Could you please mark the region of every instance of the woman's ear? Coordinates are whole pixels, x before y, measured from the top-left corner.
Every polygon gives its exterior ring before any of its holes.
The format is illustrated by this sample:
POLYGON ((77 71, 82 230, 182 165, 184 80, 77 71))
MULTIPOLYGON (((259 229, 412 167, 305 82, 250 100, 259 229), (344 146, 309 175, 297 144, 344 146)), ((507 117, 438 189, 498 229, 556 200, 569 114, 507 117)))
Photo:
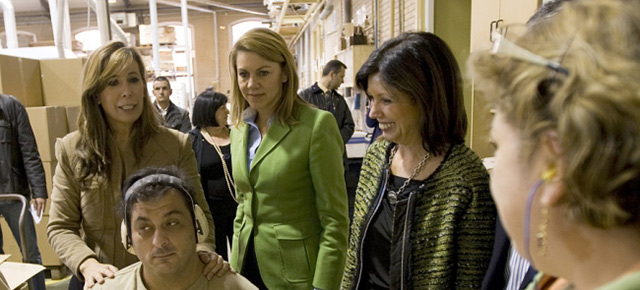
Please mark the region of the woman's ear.
POLYGON ((545 182, 544 187, 540 195, 540 201, 543 206, 548 207, 556 206, 566 192, 566 188, 563 181, 564 171, 564 163, 561 157, 562 147, 559 142, 557 132, 549 130, 551 131, 543 133, 541 140, 542 157, 547 165, 547 169, 543 172, 541 177, 545 182))
POLYGON ((545 207, 552 207, 557 206, 559 202, 562 198, 566 192, 566 188, 561 176, 559 172, 555 168, 551 168, 544 172, 542 177, 545 181, 544 185, 540 193, 540 203, 545 207))
POLYGON ((282 78, 282 83, 286 83, 288 81, 288 77, 287 73, 283 70, 281 80, 282 78))

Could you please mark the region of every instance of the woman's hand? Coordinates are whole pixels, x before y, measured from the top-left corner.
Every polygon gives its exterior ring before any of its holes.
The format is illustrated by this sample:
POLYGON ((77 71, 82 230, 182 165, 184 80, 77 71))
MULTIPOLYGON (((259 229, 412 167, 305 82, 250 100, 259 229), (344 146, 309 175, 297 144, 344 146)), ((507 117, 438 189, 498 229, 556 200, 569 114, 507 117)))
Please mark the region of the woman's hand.
POLYGON ((99 262, 94 258, 89 258, 80 265, 79 269, 85 280, 84 287, 85 290, 93 287, 96 283, 100 284, 104 283, 105 278, 103 277, 113 278, 118 270, 115 266, 108 264, 103 264, 99 262))
POLYGON ((200 251, 198 254, 200 259, 205 265, 203 270, 203 274, 208 280, 212 279, 214 275, 221 277, 229 271, 235 274, 235 271, 231 268, 229 263, 222 258, 223 257, 214 252, 210 252, 200 251))

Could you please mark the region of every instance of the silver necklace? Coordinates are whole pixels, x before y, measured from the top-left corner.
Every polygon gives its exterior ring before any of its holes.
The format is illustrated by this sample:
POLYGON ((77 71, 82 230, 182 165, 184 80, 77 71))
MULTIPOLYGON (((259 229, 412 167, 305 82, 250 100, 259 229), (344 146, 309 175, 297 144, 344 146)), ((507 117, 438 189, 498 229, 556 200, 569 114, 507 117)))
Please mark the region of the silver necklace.
MULTIPOLYGON (((430 156, 430 152, 427 152, 414 170, 410 176, 396 192, 392 191, 393 190, 388 190, 388 196, 392 204, 396 204, 398 197, 405 189, 409 184, 423 168, 430 156)), ((392 161, 394 157, 398 150, 398 145, 393 147, 393 148, 390 154, 389 161, 389 166, 391 166, 392 161)))

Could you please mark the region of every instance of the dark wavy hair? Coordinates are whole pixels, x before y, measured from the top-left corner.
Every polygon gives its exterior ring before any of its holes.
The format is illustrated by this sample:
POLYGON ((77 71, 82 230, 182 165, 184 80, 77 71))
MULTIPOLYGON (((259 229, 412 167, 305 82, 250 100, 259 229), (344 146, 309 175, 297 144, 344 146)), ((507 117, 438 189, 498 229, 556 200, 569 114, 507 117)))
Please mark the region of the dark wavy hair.
POLYGON ((194 204, 193 203, 195 192, 193 185, 189 183, 186 175, 176 166, 169 166, 167 167, 147 167, 139 170, 129 177, 123 182, 122 188, 123 201, 120 205, 120 212, 124 219, 129 235, 131 232, 131 218, 134 205, 138 203, 162 198, 168 193, 170 189, 175 189, 181 192, 180 198, 189 211, 192 221, 195 222, 194 209, 193 211, 194 204), (173 184, 162 178, 144 184, 140 187, 134 190, 129 197, 125 199, 125 194, 137 181, 150 176, 160 174, 175 177, 181 181, 181 184, 173 184))
POLYGON ((386 42, 372 53, 356 75, 356 82, 359 88, 366 92, 368 88, 368 80, 370 76, 378 73, 383 81, 383 86, 391 93, 398 92, 410 97, 422 111, 419 123, 424 149, 437 155, 444 155, 451 145, 464 142, 467 126, 467 119, 464 103, 462 86, 463 82, 458 64, 453 54, 447 44, 435 34, 424 32, 413 32, 403 34, 386 42))

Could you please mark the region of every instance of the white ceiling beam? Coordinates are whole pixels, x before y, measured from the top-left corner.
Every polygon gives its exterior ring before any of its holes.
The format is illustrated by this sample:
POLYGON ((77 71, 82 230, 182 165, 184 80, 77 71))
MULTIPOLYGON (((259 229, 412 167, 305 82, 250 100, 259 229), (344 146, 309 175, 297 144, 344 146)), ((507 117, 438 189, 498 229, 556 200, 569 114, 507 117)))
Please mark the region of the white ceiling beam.
POLYGON ((197 0, 193 0, 190 2, 195 2, 212 6, 225 9, 230 10, 246 13, 263 16, 267 16, 267 14, 265 13, 250 10, 241 8, 236 6, 223 3, 215 1, 197 0))

